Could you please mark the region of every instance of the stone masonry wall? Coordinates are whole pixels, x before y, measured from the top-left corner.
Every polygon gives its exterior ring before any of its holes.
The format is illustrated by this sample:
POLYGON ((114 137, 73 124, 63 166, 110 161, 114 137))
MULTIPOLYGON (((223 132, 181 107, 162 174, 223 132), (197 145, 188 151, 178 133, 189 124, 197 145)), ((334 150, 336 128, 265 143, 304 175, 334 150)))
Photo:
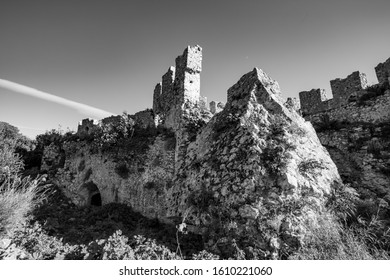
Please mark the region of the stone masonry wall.
POLYGON ((375 67, 375 70, 377 77, 379 83, 383 83, 387 81, 389 81, 390 83, 390 58, 385 61, 386 62, 380 63, 375 67))
POLYGON ((84 120, 80 121, 78 126, 77 133, 79 135, 87 135, 93 132, 94 129, 98 123, 98 121, 97 120, 86 118, 88 119, 82 119, 84 120))
POLYGON ((310 114, 316 112, 323 111, 324 103, 322 102, 326 100, 326 93, 324 89, 313 89, 309 91, 303 91, 299 93, 299 95, 301 106, 301 110, 306 114, 310 114))
POLYGON ((331 88, 333 96, 334 101, 341 105, 347 103, 350 94, 357 91, 364 89, 367 85, 367 81, 365 73, 360 73, 359 71, 355 71, 344 79, 335 79, 330 81, 331 88))
POLYGON ((373 198, 380 198, 390 202, 390 122, 390 89, 387 83, 390 71, 390 58, 385 62, 380 64, 375 68, 379 84, 366 88, 367 83, 364 75, 354 72, 345 79, 338 79, 331 81, 333 99, 325 100, 319 89, 300 93, 300 100, 304 117, 314 125, 322 145, 326 147, 342 176, 345 183, 349 183, 365 197, 373 198))
POLYGON ((154 127, 154 115, 152 110, 148 109, 138 112, 132 116, 131 116, 134 120, 137 125, 143 128, 154 127))
POLYGON ((299 93, 301 108, 303 115, 306 115, 333 109, 340 107, 348 103, 351 95, 366 88, 367 84, 366 74, 355 71, 344 79, 335 79, 330 81, 331 88, 333 96, 332 99, 327 100, 325 90, 321 89, 313 89, 309 91, 303 91, 299 93))
POLYGON ((325 113, 329 118, 330 120, 342 122, 363 122, 376 123, 390 120, 390 92, 388 89, 387 93, 374 99, 367 100, 364 105, 359 105, 358 102, 351 102, 340 107, 334 109, 316 113, 310 114, 305 116, 305 119, 315 123, 321 122, 321 118, 325 113))
POLYGON ((175 93, 178 100, 178 103, 183 104, 187 101, 193 104, 197 104, 199 102, 200 94, 200 77, 202 58, 202 48, 199 46, 188 46, 182 55, 176 58, 176 73, 174 85, 175 89, 175 93))

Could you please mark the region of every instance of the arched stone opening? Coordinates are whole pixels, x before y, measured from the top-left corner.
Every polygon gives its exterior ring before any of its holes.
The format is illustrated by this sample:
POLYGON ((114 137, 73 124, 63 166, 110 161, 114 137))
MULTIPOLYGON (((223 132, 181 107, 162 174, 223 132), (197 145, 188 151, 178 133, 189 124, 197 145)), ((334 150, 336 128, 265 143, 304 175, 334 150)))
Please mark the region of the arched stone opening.
POLYGON ((84 184, 80 187, 80 195, 83 199, 83 204, 86 205, 98 206, 102 206, 102 199, 101 194, 96 184, 91 181, 84 184))
POLYGON ((98 193, 96 193, 91 196, 91 198, 90 205, 97 206, 101 206, 102 204, 100 192, 98 193))

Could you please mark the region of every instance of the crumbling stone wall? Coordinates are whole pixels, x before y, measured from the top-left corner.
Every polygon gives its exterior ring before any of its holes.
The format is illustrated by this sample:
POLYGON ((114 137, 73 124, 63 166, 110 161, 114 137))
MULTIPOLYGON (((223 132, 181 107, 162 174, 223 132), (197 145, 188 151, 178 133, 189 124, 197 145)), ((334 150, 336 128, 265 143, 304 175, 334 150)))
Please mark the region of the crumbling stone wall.
POLYGON ((379 83, 383 83, 387 81, 390 82, 390 57, 389 59, 382 63, 379 63, 375 68, 376 75, 379 83))
POLYGON ((223 110, 223 109, 225 106, 225 104, 221 102, 216 103, 215 101, 211 101, 209 106, 210 110, 211 113, 214 114, 218 113, 223 110))
POLYGON ((93 132, 98 124, 98 122, 97 120, 86 118, 88 119, 82 119, 84 120, 80 121, 78 126, 77 133, 79 135, 87 135, 93 133, 93 132))
POLYGON ((162 83, 158 83, 155 88, 154 92, 153 103, 153 110, 156 115, 160 114, 161 115, 165 116, 174 104, 175 102, 174 84, 175 76, 175 67, 171 66, 168 70, 162 77, 162 83))
POLYGON ((133 154, 125 147, 120 147, 116 153, 96 153, 92 152, 88 143, 80 142, 69 142, 64 144, 63 147, 66 157, 62 166, 56 170, 56 174, 53 181, 64 190, 66 195, 72 199, 72 201, 78 205, 87 205, 92 194, 88 190, 88 186, 95 185, 101 196, 102 204, 116 202, 131 205, 134 210, 140 212, 147 217, 164 219, 166 215, 166 192, 171 187, 174 174, 174 147, 170 146, 171 139, 164 136, 158 136, 153 139, 152 143, 147 151, 136 150, 133 154))
POLYGON ((379 83, 368 88, 365 76, 358 72, 354 72, 345 79, 338 79, 331 81, 333 99, 325 100, 319 89, 300 93, 300 100, 304 117, 313 124, 317 131, 321 142, 327 149, 343 177, 344 181, 350 183, 364 195, 370 194, 390 202, 390 154, 390 103, 390 90, 387 82, 390 66, 390 59, 380 64, 375 68, 379 83))
POLYGON ((202 68, 202 48, 199 46, 188 46, 182 55, 176 58, 176 67, 175 86, 176 95, 178 99, 178 103, 184 104, 184 103, 188 102, 192 104, 196 104, 199 102, 200 94, 200 75, 202 68))
POLYGON ((330 81, 331 88, 333 97, 332 99, 327 99, 325 89, 313 89, 309 91, 303 91, 299 93, 300 105, 303 115, 307 115, 334 109, 343 106, 349 102, 351 95, 355 94, 360 91, 364 90, 367 86, 366 74, 356 71, 343 79, 335 79, 330 81))
POLYGON ((324 111, 305 115, 305 119, 310 121, 313 123, 319 123, 324 115, 326 115, 329 117, 330 121, 358 123, 359 122, 376 123, 390 120, 390 89, 385 94, 373 99, 365 101, 365 104, 359 104, 359 101, 356 101, 345 104, 344 106, 324 111))
POLYGON ((367 198, 376 197, 383 199, 390 203, 390 180, 389 176, 390 172, 390 139, 389 130, 390 126, 385 123, 375 125, 355 123, 347 126, 339 130, 332 130, 319 132, 318 136, 321 142, 327 149, 338 168, 340 174, 343 178, 344 182, 352 184, 359 191, 362 196, 367 198))
POLYGON ((202 50, 200 46, 188 46, 184 51, 182 55, 178 56, 175 61, 175 67, 171 66, 168 70, 162 77, 162 82, 157 84, 154 90, 153 103, 153 109, 156 124, 160 124, 176 131, 180 130, 182 119, 183 121, 183 106, 192 107, 198 107, 208 111, 207 98, 200 96, 200 78, 202 58, 202 50))
POLYGON ((349 97, 351 93, 364 89, 367 85, 367 79, 365 74, 358 71, 355 71, 344 79, 339 79, 331 80, 330 83, 333 96, 335 103, 341 105, 347 103, 349 97))
POLYGON ((324 110, 324 102, 327 98, 326 97, 326 93, 324 89, 313 89, 309 91, 303 91, 299 93, 299 97, 301 105, 301 109, 305 114, 309 114, 322 111, 324 110))
POLYGON ((134 123, 140 127, 145 129, 150 127, 150 128, 155 126, 154 119, 154 114, 152 110, 151 109, 148 109, 138 112, 132 116, 129 116, 136 122, 134 123))

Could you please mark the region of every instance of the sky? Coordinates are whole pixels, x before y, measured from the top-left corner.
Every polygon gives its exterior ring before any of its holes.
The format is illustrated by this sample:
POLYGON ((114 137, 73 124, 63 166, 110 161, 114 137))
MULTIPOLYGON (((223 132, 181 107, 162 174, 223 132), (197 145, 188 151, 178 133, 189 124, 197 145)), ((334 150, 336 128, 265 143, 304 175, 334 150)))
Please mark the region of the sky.
POLYGON ((32 138, 50 129, 75 130, 79 120, 89 117, 94 117, 92 111, 69 106, 72 102, 109 113, 120 114, 125 111, 131 114, 152 107, 153 89, 167 70, 188 45, 200 45, 203 49, 203 58, 201 78, 201 94, 211 100, 226 102, 228 88, 237 82, 241 76, 257 67, 263 69, 269 76, 278 81, 284 97, 297 97, 300 91, 324 87, 331 98, 329 81, 336 78, 344 78, 355 70, 366 73, 370 84, 377 83, 374 66, 390 57, 390 0, 329 0, 325 1, 307 0, 272 1, 250 0, 231 1, 209 0, 186 1, 182 0, 0 0, 0 80, 0 116, 0 120, 18 127, 22 133, 32 138), (65 102, 58 102, 19 92, 4 85, 9 83, 33 87, 37 91, 56 96, 65 102))

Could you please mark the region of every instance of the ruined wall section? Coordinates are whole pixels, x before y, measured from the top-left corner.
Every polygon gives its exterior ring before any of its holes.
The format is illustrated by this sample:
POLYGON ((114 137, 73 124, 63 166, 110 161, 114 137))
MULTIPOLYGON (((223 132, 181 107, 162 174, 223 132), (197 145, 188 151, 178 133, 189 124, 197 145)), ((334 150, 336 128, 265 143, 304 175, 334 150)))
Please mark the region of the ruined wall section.
POLYGON ((88 135, 92 133, 96 128, 98 124, 98 122, 97 120, 86 118, 88 119, 83 119, 83 120, 79 122, 77 132, 78 135, 88 135))
POLYGON ((155 117, 155 123, 172 129, 176 131, 180 129, 184 105, 187 107, 201 107, 208 111, 207 98, 200 96, 200 78, 202 58, 202 50, 200 46, 188 46, 184 51, 182 55, 178 56, 175 61, 175 67, 171 66, 168 70, 162 77, 162 82, 156 85, 154 92, 153 103, 153 109, 155 117))
POLYGON ((151 109, 147 109, 136 113, 135 114, 130 116, 135 122, 135 124, 139 127, 144 129, 155 126, 154 119, 154 114, 152 110, 151 109))
POLYGON ((325 93, 319 89, 300 93, 300 100, 304 117, 314 125, 322 145, 326 147, 333 160, 336 164, 345 183, 350 183, 364 197, 382 198, 390 203, 390 179, 389 175, 390 169, 390 126, 390 89, 389 85, 390 59, 375 68, 379 83, 368 87, 365 75, 358 72, 353 73, 344 79, 337 79, 330 82, 333 94, 333 99, 325 100, 325 93))
POLYGON ((359 91, 367 87, 367 79, 365 74, 358 71, 355 71, 344 79, 335 79, 330 81, 331 88, 334 101, 335 99, 335 105, 338 104, 342 105, 347 103, 350 95, 354 92, 359 91))
POLYGON ((202 68, 202 48, 199 46, 188 46, 182 55, 176 58, 176 70, 177 72, 175 78, 174 87, 177 100, 177 103, 182 104, 187 103, 194 104, 198 104, 200 97, 200 75, 202 68))
POLYGON ((324 109, 324 102, 327 98, 326 97, 326 93, 324 89, 313 89, 309 91, 303 91, 299 93, 299 97, 301 106, 301 110, 306 114, 309 114, 321 111, 325 110, 324 109))
POLYGON ((211 101, 209 106, 210 110, 211 113, 214 114, 218 113, 222 111, 224 109, 225 105, 224 103, 220 102, 211 101))
POLYGON ((355 96, 357 92, 364 90, 367 86, 367 79, 365 74, 358 71, 356 71, 343 79, 335 79, 330 81, 331 88, 333 97, 332 99, 327 99, 325 89, 313 89, 309 91, 303 91, 299 93, 300 102, 301 108, 303 115, 308 115, 329 110, 335 109, 345 105, 350 101, 351 96, 355 96))
POLYGON ((386 62, 380 63, 375 67, 375 69, 376 75, 379 83, 382 84, 380 83, 390 82, 390 58, 385 61, 386 62))
POLYGON ((354 123, 361 122, 374 123, 378 123, 386 121, 390 121, 390 90, 387 90, 385 94, 373 99, 365 101, 365 103, 360 105, 358 101, 348 103, 343 106, 330 110, 326 110, 321 112, 305 115, 305 119, 315 124, 317 123, 321 123, 324 115, 328 116, 330 121, 345 122, 354 123))

